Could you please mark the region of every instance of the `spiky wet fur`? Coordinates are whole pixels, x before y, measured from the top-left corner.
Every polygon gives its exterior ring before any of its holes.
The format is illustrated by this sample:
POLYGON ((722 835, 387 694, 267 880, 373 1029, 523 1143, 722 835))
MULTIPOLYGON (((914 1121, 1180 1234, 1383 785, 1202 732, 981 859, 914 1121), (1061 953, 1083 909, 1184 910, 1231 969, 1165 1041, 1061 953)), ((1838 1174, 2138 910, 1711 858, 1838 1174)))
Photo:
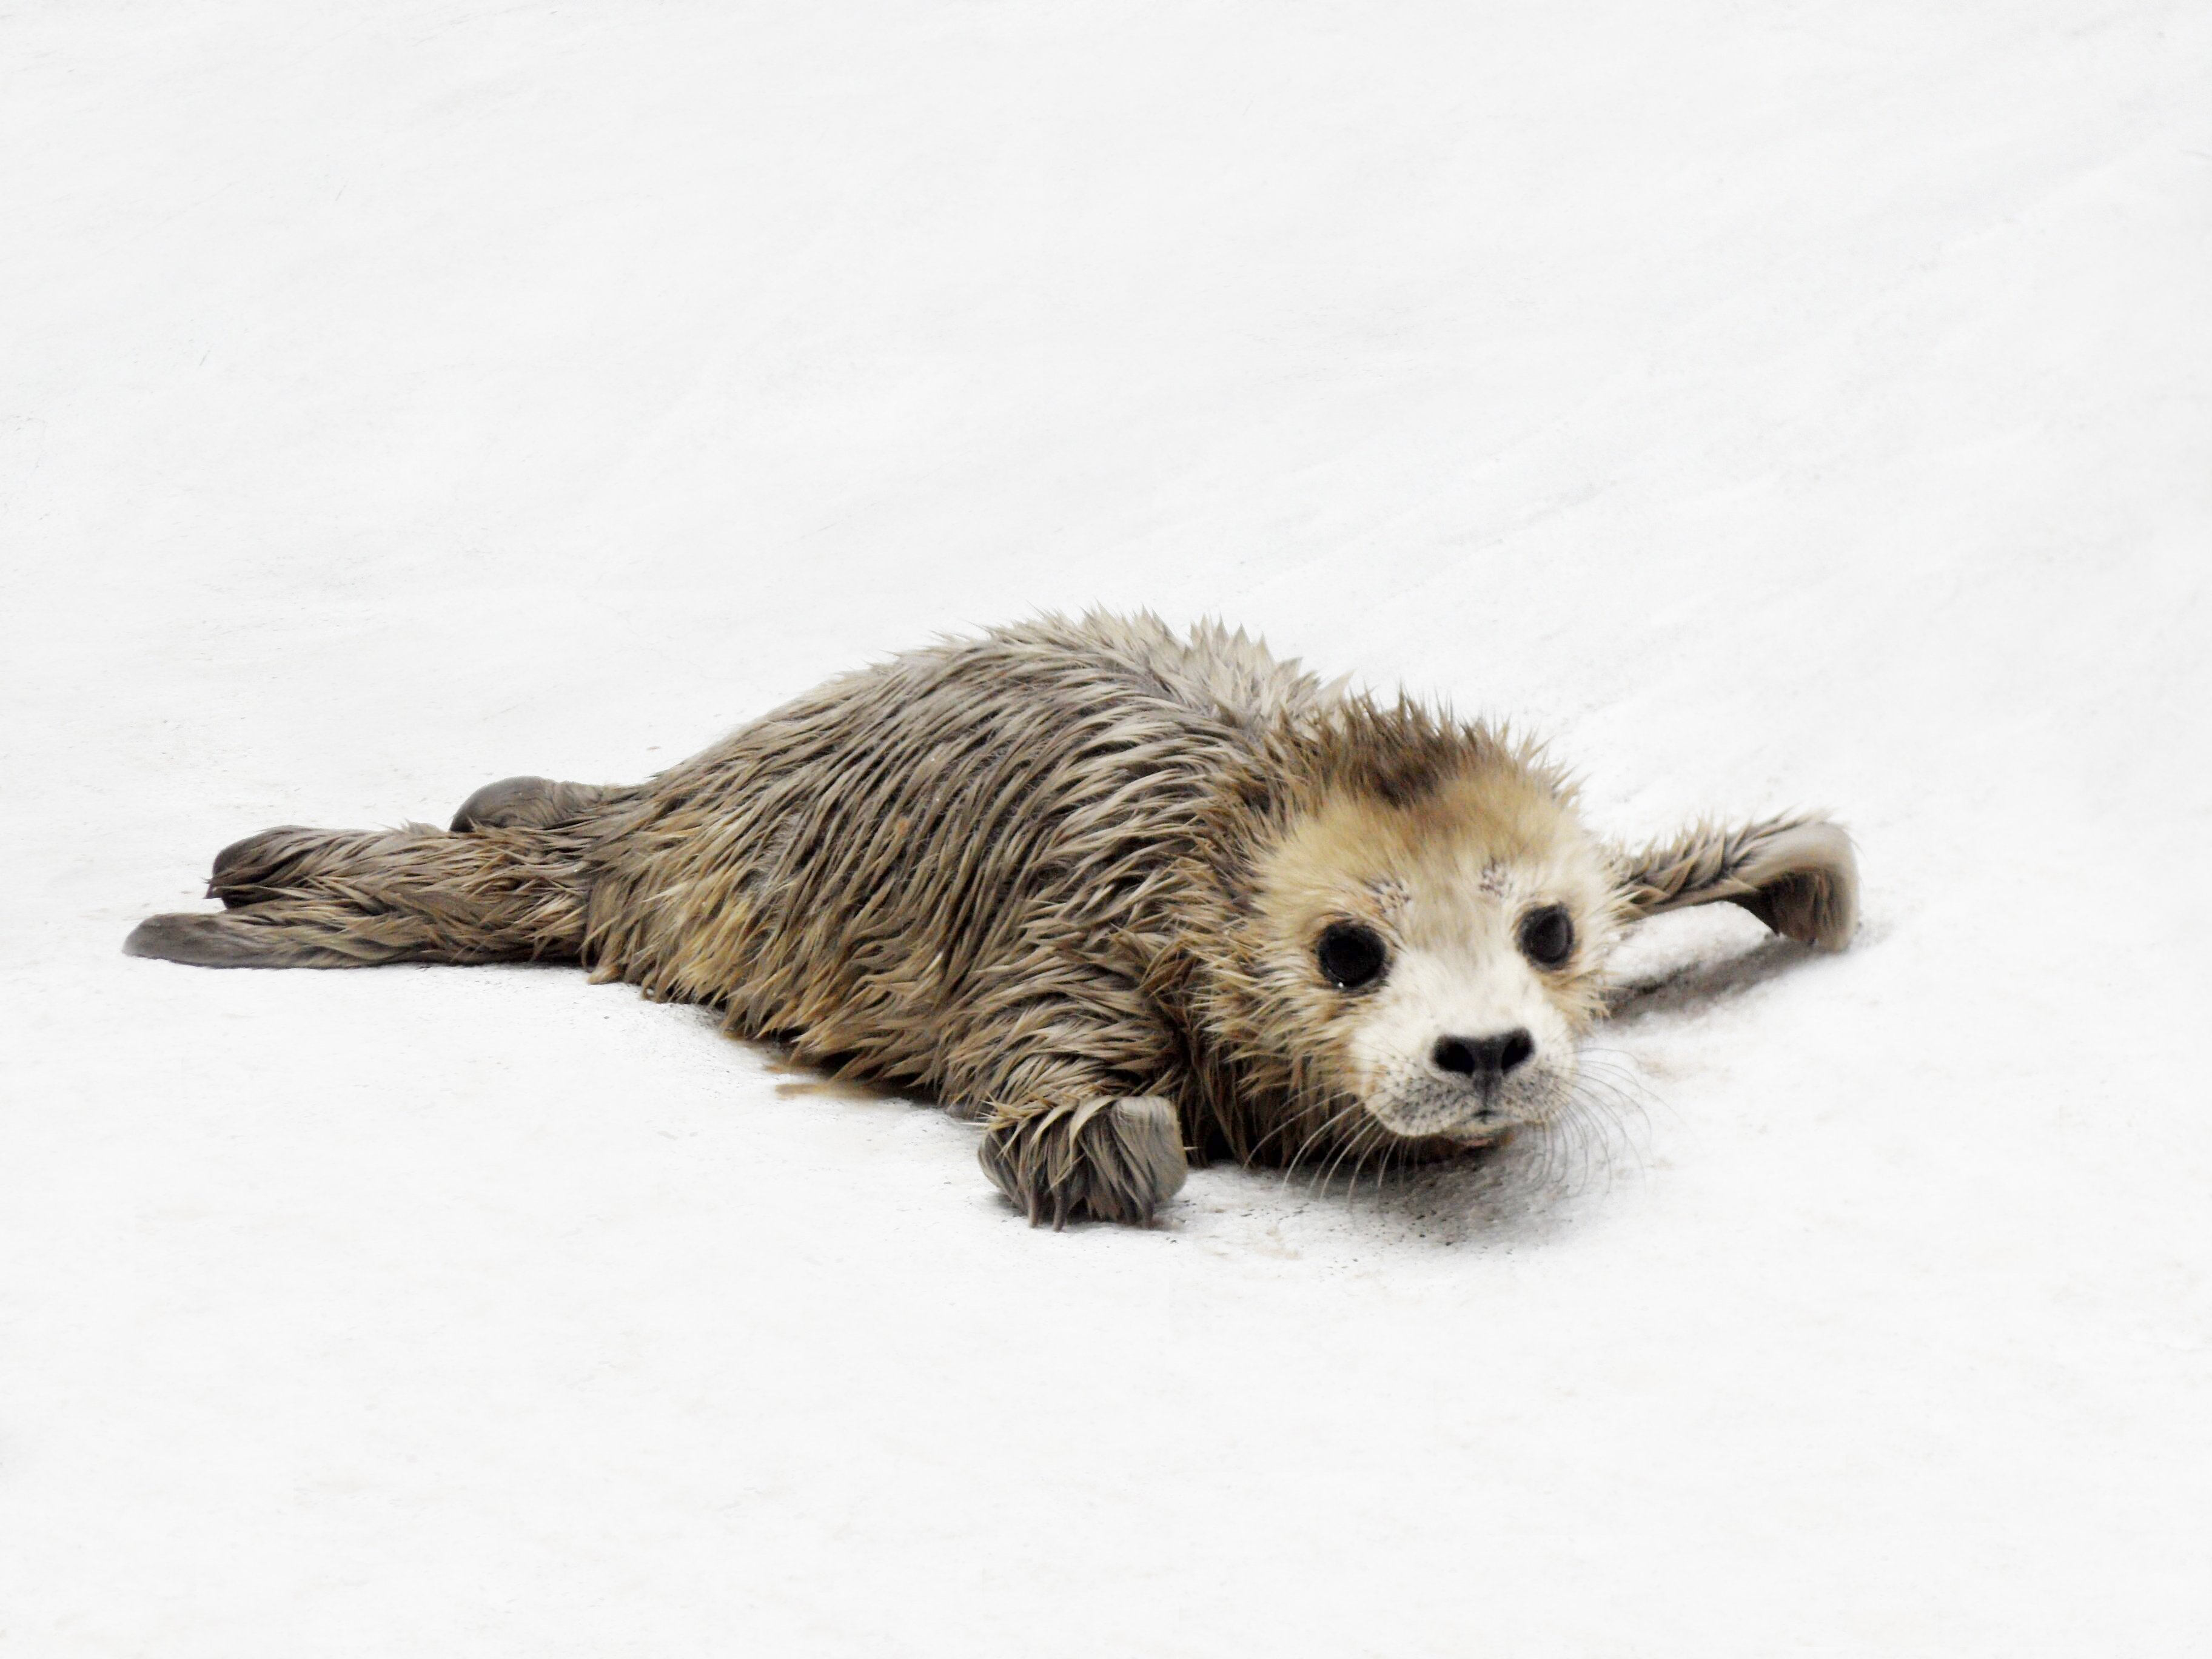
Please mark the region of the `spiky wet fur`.
POLYGON ((126 948, 204 965, 343 966, 390 961, 578 960, 654 998, 717 1006, 734 1033, 784 1040, 803 1060, 933 1097, 986 1122, 985 1169, 1036 1219, 1145 1219, 1180 1185, 1186 1157, 1278 1162, 1431 1157, 1468 1146, 1470 1135, 1385 1127, 1354 1086, 1358 1006, 1312 972, 1312 931, 1327 915, 1356 910, 1389 927, 1400 872, 1477 887, 1506 868, 1542 868, 1579 923, 1577 953, 1544 981, 1565 1030, 1577 1032, 1600 1012, 1595 978, 1612 937, 1638 915, 1718 897, 1746 904, 1781 930, 1834 945, 1848 933, 1852 885, 1848 842, 1817 819, 1778 820, 1735 831, 1706 829, 1632 860, 1596 846, 1573 819, 1571 790, 1534 747, 1413 704, 1350 696, 1217 626, 1181 638, 1152 617, 1042 620, 910 653, 832 682, 640 787, 609 789, 520 778, 479 790, 445 832, 421 824, 382 833, 275 830, 224 850, 210 887, 226 913, 150 918, 126 948))

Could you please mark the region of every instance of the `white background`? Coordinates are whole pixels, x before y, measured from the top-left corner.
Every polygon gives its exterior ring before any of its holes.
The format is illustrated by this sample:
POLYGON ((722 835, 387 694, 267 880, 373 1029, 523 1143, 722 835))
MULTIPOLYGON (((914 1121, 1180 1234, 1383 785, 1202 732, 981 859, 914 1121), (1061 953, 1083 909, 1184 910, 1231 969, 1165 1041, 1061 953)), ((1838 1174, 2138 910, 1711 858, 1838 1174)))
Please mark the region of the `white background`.
POLYGON ((2188 1654, 2212 1624, 2212 1129, 2202 1066, 2212 458, 2212 13, 2161 3, 833 4, 86 3, 18 6, 0 24, 0 547, 4 547, 5 1115, 0 1125, 0 1649, 40 1656, 961 1654, 2188 1654), (120 955, 139 915, 194 905, 212 852, 262 826, 434 819, 504 774, 637 779, 830 673, 946 630, 1096 603, 1241 622, 1285 654, 1548 732, 1607 832, 1640 836, 1698 812, 1828 805, 1860 839, 1867 915, 1852 952, 1813 958, 1732 911, 1655 924, 1626 967, 1651 992, 1600 1039, 1612 1127, 1382 1194, 1204 1170, 1157 1230, 1031 1233, 981 1181, 968 1127, 791 1073, 708 1018, 551 969, 215 974, 120 955))

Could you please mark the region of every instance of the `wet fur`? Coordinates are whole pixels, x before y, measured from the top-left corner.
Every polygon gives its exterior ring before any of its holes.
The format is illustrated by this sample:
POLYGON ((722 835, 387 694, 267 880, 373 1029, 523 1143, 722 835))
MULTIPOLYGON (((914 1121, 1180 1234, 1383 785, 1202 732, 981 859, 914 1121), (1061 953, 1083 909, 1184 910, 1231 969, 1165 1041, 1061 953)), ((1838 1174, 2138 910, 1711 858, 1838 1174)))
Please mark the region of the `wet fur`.
POLYGON ((1358 902, 1388 912, 1390 859, 1555 860, 1590 944, 1547 983, 1572 1030, 1597 1017, 1603 943, 1642 915, 1723 898, 1796 939, 1839 947, 1852 927, 1855 877, 1843 832, 1814 817, 1695 830, 1631 856, 1592 843, 1573 817, 1571 791, 1534 748, 1413 704, 1351 697, 1218 627, 1181 637, 1149 616, 1035 622, 911 653, 833 681, 641 786, 613 788, 514 778, 477 792, 446 831, 418 823, 381 833, 276 829, 223 850, 209 887, 225 912, 150 917, 125 945, 133 953, 212 966, 343 967, 396 961, 576 960, 651 997, 716 1006, 734 1033, 781 1039, 811 1064, 931 1096, 985 1123, 985 1170, 1035 1220, 1145 1220, 1180 1187, 1188 1159, 1226 1155, 1248 1163, 1436 1157, 1468 1141, 1384 1129, 1346 1084, 1357 1021, 1311 972, 1309 928, 1358 866, 1358 902))

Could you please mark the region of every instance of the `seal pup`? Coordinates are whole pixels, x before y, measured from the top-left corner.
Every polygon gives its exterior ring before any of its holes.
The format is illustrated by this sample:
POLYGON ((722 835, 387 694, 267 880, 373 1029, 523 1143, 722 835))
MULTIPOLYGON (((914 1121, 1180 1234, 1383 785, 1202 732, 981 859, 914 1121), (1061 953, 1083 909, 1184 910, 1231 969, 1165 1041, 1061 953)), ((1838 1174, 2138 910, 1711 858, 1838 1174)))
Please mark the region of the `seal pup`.
POLYGON ((514 777, 472 795, 446 830, 268 830, 218 854, 208 890, 224 911, 151 916, 126 941, 131 954, 218 967, 348 967, 392 962, 576 961, 649 997, 714 1006, 734 1034, 781 1041, 809 1064, 934 1098, 982 1124, 982 1167, 1031 1221, 1149 1221, 1194 1160, 1432 1159, 1552 1119, 1569 1098, 1577 1036, 1601 1014, 1600 970, 1625 927, 1662 910, 1726 900, 1792 939, 1835 950, 1853 933, 1857 877, 1849 838, 1816 814, 1697 826, 1637 851, 1607 846, 1579 823, 1571 786, 1534 744, 1411 702, 1348 694, 1215 624, 1180 636, 1152 615, 1043 618, 914 652, 834 680, 641 785, 608 787, 514 777))

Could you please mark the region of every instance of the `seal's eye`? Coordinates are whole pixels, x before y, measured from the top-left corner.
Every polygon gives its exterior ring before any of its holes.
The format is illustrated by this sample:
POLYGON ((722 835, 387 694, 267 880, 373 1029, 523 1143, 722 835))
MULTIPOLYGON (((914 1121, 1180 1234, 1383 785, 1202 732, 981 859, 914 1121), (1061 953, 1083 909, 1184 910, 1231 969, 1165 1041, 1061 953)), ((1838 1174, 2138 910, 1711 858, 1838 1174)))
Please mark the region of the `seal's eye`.
POLYGON ((1566 961, 1575 947, 1575 930, 1571 918, 1564 906, 1550 905, 1530 913, 1521 923, 1518 937, 1520 949, 1534 963, 1545 968, 1558 968, 1566 961))
POLYGON ((1388 956, 1382 940, 1370 928, 1352 923, 1335 923, 1325 929, 1316 945, 1316 958, 1323 975, 1339 988, 1351 990, 1365 985, 1382 976, 1388 956))

